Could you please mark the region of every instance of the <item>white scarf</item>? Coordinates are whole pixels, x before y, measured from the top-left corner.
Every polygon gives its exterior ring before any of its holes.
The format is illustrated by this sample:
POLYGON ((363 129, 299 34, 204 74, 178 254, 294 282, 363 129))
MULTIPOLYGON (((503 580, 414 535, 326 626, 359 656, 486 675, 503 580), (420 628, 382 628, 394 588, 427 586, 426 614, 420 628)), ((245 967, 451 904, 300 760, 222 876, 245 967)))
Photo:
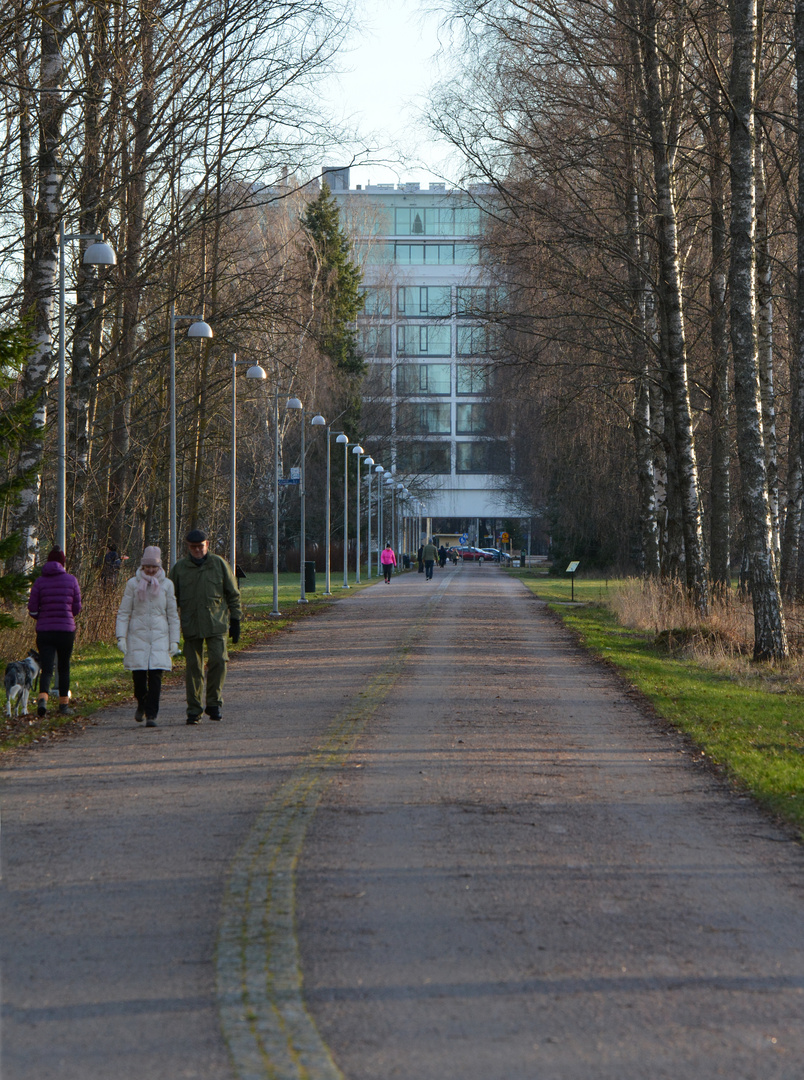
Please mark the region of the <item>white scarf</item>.
POLYGON ((141 567, 136 574, 138 581, 136 593, 139 600, 144 601, 147 596, 149 588, 157 595, 159 594, 161 581, 165 576, 164 571, 160 568, 156 574, 152 576, 145 574, 141 567))

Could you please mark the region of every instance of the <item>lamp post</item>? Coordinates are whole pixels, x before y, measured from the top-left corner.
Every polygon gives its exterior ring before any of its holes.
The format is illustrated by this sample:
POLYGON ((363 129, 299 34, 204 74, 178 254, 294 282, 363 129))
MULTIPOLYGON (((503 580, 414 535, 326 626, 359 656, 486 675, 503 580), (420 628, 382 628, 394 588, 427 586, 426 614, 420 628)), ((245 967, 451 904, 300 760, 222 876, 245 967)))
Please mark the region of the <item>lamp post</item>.
POLYGON ((383 465, 377 465, 375 471, 377 478, 377 533, 378 555, 378 576, 380 572, 379 555, 384 542, 383 527, 383 502, 382 475, 385 471, 383 465))
POLYGON ((394 493, 394 481, 393 476, 389 475, 385 477, 385 485, 389 492, 390 496, 389 520, 390 528, 390 540, 392 548, 396 554, 396 544, 394 536, 395 516, 394 493))
MULTIPOLYGON (((278 564, 279 558, 279 450, 280 446, 279 431, 279 387, 275 387, 274 396, 274 509, 273 532, 273 606, 270 614, 273 618, 280 616, 278 597, 279 593, 278 564)), ((295 397, 287 397, 286 408, 303 410, 302 402, 295 397)))
POLYGON ((339 437, 343 436, 348 439, 342 431, 334 431, 330 424, 327 428, 326 470, 325 515, 325 596, 331 596, 331 491, 331 447, 330 438, 333 434, 339 437))
MULTIPOLYGON (((245 365, 250 361, 237 361, 237 353, 232 354, 232 403, 231 426, 231 480, 230 503, 230 563, 234 572, 236 568, 236 497, 237 483, 236 450, 237 417, 236 406, 236 370, 238 366, 245 365)), ((267 376, 263 368, 256 364, 249 367, 245 377, 254 380, 265 380, 267 376)))
POLYGON ((169 355, 170 359, 169 391, 170 403, 170 492, 169 557, 170 567, 175 564, 177 557, 177 492, 176 459, 176 373, 175 350, 175 325, 178 320, 191 320, 191 324, 188 328, 187 336, 191 338, 212 339, 213 335, 212 329, 200 316, 190 315, 176 315, 175 310, 175 302, 171 302, 170 311, 169 355))
POLYGON ((352 453, 356 457, 357 473, 356 504, 356 584, 360 584, 360 568, 361 546, 360 517, 360 457, 364 452, 363 448, 358 444, 353 444, 352 449, 352 453))
POLYGON ((371 468, 374 464, 374 460, 370 455, 366 455, 363 459, 364 464, 368 466, 367 481, 367 493, 368 497, 367 510, 367 578, 371 581, 372 573, 371 546, 372 539, 371 526, 371 468))
MULTIPOLYGON (((305 463, 306 449, 305 420, 305 412, 302 408, 301 456, 300 479, 300 592, 299 603, 308 603, 306 596, 306 578, 305 574, 306 548, 306 467, 305 463)), ((311 420, 311 426, 326 426, 326 420, 322 415, 316 414, 311 420)))
POLYGON ((397 536, 401 554, 405 551, 404 507, 403 500, 406 493, 406 489, 404 483, 397 483, 397 536))
POLYGON ((57 474, 57 518, 56 543, 63 552, 66 548, 66 448, 67 434, 66 411, 66 358, 65 354, 66 322, 66 242, 74 240, 91 240, 95 241, 85 250, 82 260, 84 265, 98 265, 115 266, 117 261, 115 252, 104 240, 102 234, 65 233, 64 219, 61 219, 59 231, 59 318, 58 341, 58 400, 57 431, 58 451, 57 474))
POLYGON ((348 578, 348 449, 349 443, 348 436, 342 434, 337 437, 336 442, 344 446, 344 543, 343 566, 343 588, 349 589, 348 578))

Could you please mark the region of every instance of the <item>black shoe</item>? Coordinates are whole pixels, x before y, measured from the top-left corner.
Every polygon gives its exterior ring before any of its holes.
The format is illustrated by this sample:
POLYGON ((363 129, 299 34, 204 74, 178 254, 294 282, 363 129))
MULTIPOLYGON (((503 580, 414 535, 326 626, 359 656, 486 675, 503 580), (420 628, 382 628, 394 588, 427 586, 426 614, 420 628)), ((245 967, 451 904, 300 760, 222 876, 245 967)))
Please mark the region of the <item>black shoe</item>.
POLYGON ((211 707, 207 707, 205 711, 208 716, 210 720, 216 721, 220 721, 222 718, 221 709, 215 705, 211 707))
POLYGON ((47 706, 44 704, 39 704, 37 707, 37 717, 41 718, 47 716, 47 706))
POLYGON ((157 727, 157 723, 155 719, 151 717, 147 717, 145 720, 145 727, 149 728, 153 728, 157 727))
POLYGON ((74 711, 69 705, 65 704, 60 704, 58 710, 61 715, 71 716, 74 715, 74 711))
POLYGON ((134 719, 137 723, 142 722, 145 718, 145 713, 143 709, 138 707, 135 713, 134 719))
POLYGON ((194 725, 200 723, 201 718, 201 714, 188 714, 185 722, 189 725, 194 725))

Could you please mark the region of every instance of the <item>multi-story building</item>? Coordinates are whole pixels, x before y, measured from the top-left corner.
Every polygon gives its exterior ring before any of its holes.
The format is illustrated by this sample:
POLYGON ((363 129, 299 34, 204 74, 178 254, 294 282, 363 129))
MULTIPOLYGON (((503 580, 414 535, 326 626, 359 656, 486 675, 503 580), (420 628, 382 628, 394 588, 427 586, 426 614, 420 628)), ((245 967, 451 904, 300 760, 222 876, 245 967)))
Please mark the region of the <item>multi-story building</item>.
POLYGON ((428 520, 441 535, 468 533, 472 542, 484 542, 501 518, 523 515, 514 508, 506 479, 511 473, 511 439, 500 436, 501 427, 489 395, 492 377, 490 333, 496 293, 479 262, 478 246, 482 230, 482 192, 456 192, 433 182, 427 190, 414 183, 349 188, 349 169, 325 170, 324 176, 339 202, 345 222, 355 236, 364 276, 365 305, 359 321, 360 344, 369 368, 364 393, 365 444, 385 466, 392 465, 421 496, 428 520))

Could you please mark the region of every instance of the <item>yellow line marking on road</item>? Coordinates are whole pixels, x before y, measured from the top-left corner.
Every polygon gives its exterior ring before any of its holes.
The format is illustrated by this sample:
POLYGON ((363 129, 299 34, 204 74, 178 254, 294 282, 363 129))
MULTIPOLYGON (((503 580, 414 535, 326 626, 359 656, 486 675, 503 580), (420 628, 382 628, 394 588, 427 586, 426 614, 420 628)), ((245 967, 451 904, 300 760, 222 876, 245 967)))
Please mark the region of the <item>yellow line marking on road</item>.
POLYGON ((370 719, 399 678, 415 641, 453 577, 449 577, 440 585, 384 666, 331 722, 322 741, 282 784, 259 816, 233 862, 223 907, 216 952, 216 984, 221 1022, 238 1080, 344 1080, 303 1001, 301 964, 295 929, 295 873, 306 833, 327 786, 348 757, 370 719))

